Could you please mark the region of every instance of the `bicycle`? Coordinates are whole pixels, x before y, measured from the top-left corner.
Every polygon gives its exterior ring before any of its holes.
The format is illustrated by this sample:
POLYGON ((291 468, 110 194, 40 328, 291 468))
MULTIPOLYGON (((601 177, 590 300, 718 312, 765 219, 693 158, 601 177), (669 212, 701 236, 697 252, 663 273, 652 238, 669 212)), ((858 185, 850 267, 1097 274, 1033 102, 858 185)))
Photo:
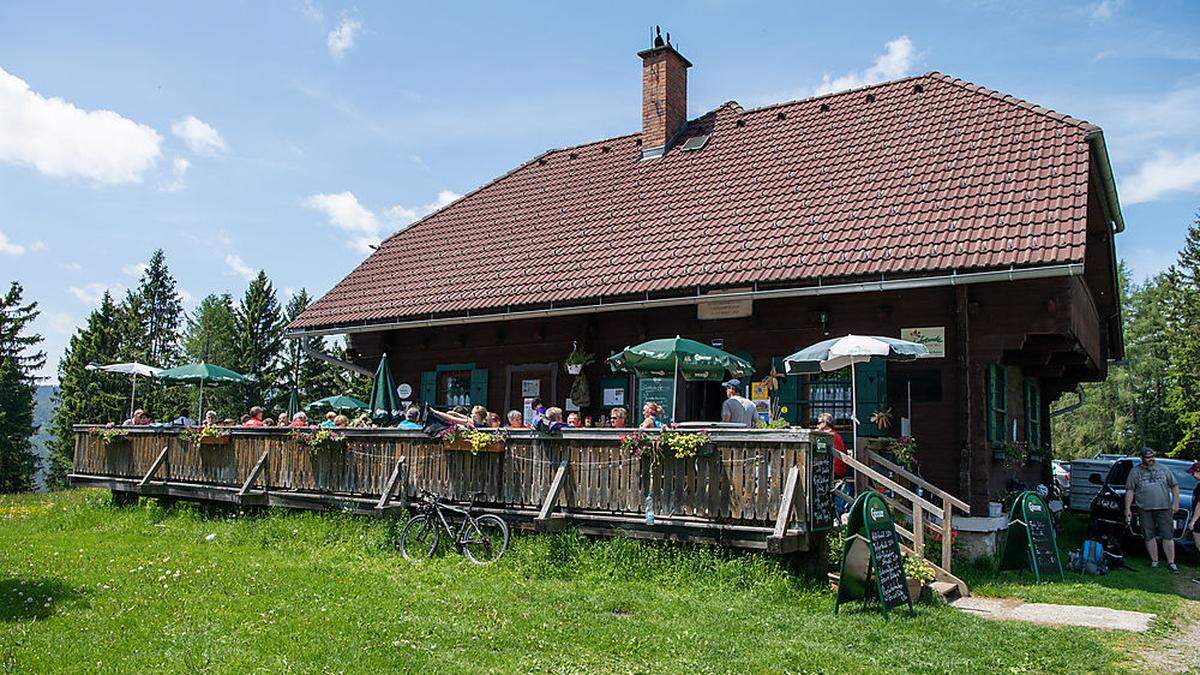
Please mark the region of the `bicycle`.
POLYGON ((427 490, 422 490, 420 512, 409 520, 403 529, 400 540, 400 550, 403 557, 412 562, 420 562, 435 555, 443 532, 452 540, 456 550, 474 564, 483 565, 495 562, 505 553, 509 540, 508 526, 499 516, 492 514, 473 516, 471 512, 476 498, 480 493, 473 493, 466 508, 455 507, 445 503, 440 496, 427 490), (461 515, 462 519, 456 532, 447 517, 447 513, 461 515))

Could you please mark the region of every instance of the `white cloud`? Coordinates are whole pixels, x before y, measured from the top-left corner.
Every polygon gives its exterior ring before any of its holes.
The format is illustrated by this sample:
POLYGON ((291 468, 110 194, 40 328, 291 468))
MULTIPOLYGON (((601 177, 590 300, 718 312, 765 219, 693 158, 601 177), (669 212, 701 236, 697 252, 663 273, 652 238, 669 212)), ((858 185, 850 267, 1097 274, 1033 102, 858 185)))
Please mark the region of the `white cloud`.
MULTIPOLYGON (((383 225, 375 213, 361 204, 352 192, 347 191, 342 193, 317 194, 309 196, 302 202, 306 207, 323 212, 331 225, 354 235, 347 242, 348 246, 358 251, 369 254, 382 240, 383 225)), ((410 207, 395 205, 385 210, 384 215, 389 225, 403 227, 459 199, 462 195, 443 188, 434 201, 422 206, 410 207)))
POLYGON ((1200 151, 1187 154, 1178 154, 1167 151, 1160 151, 1152 158, 1142 163, 1135 173, 1124 179, 1120 185, 1121 203, 1128 205, 1152 201, 1168 193, 1194 190, 1200 187, 1200 151))
POLYGON ((25 246, 13 242, 2 232, 0 232, 0 254, 15 256, 23 255, 27 250, 25 246))
POLYGON ((99 283, 90 283, 82 286, 71 286, 67 288, 67 291, 81 302, 89 306, 95 306, 99 305, 105 291, 108 290, 115 298, 123 295, 126 289, 122 284, 116 284, 109 286, 99 283))
POLYGON ((304 0, 301 9, 301 13, 304 18, 312 22, 317 23, 324 21, 323 11, 320 5, 310 0, 304 0))
POLYGON ((64 335, 71 335, 78 326, 76 320, 69 314, 64 312, 48 313, 45 319, 51 331, 64 335))
POLYGON ((225 262, 232 272, 248 281, 252 280, 257 276, 257 272, 248 266, 238 255, 230 253, 226 255, 225 262))
POLYGON ((224 228, 220 228, 216 236, 217 240, 224 245, 228 247, 233 243, 230 236, 224 228))
POLYGON ((421 156, 417 154, 410 154, 409 159, 412 163, 425 170, 429 170, 429 166, 427 164, 421 156))
POLYGON ((148 267, 147 263, 132 263, 122 266, 121 269, 122 273, 133 278, 140 278, 148 267))
POLYGON ((362 22, 344 16, 338 26, 327 35, 327 44, 330 54, 336 59, 341 59, 346 51, 354 46, 356 38, 363 26, 362 22))
POLYGON ((820 95, 867 86, 904 77, 910 74, 920 57, 911 39, 907 36, 901 36, 885 44, 883 54, 878 56, 872 66, 861 72, 852 72, 831 79, 829 75, 824 76, 820 85, 815 88, 814 95, 820 95))
POLYGON ((194 116, 189 116, 172 124, 172 133, 184 141, 193 153, 210 156, 226 151, 227 147, 224 139, 216 129, 194 116))
POLYGON ((181 301, 185 304, 191 304, 195 299, 194 295, 186 289, 178 286, 177 291, 181 301))
POLYGON ((65 263, 59 263, 59 267, 64 270, 73 271, 82 271, 83 268, 81 264, 76 262, 67 262, 65 263))
POLYGON ((173 192, 180 191, 186 187, 184 179, 187 172, 190 167, 190 161, 184 158, 175 158, 172 162, 172 166, 171 173, 172 177, 171 181, 163 186, 163 191, 173 192))
POLYGON ((144 173, 154 166, 161 154, 161 137, 154 129, 107 110, 84 110, 60 98, 47 98, 31 90, 27 83, 0 68, 0 160, 33 167, 43 174, 54 177, 80 177, 100 183, 111 184, 141 182, 144 173))
POLYGON ((1093 5, 1090 10, 1090 17, 1093 22, 1106 22, 1111 20, 1115 12, 1119 10, 1123 4, 1123 0, 1103 0, 1093 5))
POLYGON ((41 252, 47 250, 48 247, 43 240, 37 240, 30 245, 30 251, 35 252, 41 252))

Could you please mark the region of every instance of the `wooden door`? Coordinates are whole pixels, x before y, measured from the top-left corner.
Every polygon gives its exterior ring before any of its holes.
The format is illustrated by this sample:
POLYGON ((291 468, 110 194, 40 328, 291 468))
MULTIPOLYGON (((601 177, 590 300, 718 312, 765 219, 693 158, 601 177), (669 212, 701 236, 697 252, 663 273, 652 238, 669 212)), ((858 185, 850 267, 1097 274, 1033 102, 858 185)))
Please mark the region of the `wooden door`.
POLYGON ((509 410, 522 411, 528 423, 529 413, 525 403, 531 403, 533 398, 540 398, 545 406, 562 406, 565 401, 559 400, 557 389, 557 376, 558 363, 546 363, 542 364, 524 364, 507 366, 507 381, 504 411, 499 411, 506 415, 509 410))

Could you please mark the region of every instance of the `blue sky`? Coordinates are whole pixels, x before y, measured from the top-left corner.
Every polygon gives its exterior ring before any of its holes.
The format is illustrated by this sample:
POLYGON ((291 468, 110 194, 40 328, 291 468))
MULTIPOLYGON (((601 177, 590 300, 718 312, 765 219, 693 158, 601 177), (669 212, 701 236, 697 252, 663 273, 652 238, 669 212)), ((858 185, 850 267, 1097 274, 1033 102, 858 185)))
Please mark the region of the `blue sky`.
POLYGON ((649 26, 661 23, 694 65, 689 77, 689 112, 693 117, 729 99, 749 107, 936 69, 1099 124, 1105 129, 1128 229, 1118 240, 1118 251, 1142 278, 1169 265, 1200 202, 1200 3, 1108 0, 1066 4, 1037 2, 799 3, 417 3, 296 1, 149 5, 4 2, 0 7, 0 282, 18 279, 40 306, 51 375, 67 339, 106 287, 122 295, 154 248, 163 247, 190 307, 207 292, 242 292, 249 276, 262 267, 284 295, 303 286, 319 296, 362 260, 368 244, 545 150, 638 130, 640 123, 640 63, 634 52, 647 46, 649 26))

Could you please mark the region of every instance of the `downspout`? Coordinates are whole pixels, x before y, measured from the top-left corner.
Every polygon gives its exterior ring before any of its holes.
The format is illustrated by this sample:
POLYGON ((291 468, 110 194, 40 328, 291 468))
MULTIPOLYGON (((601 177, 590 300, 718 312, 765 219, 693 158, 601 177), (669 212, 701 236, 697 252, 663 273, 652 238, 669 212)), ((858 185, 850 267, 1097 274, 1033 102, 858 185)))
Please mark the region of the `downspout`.
POLYGON ((353 374, 362 376, 369 379, 373 376, 373 372, 368 369, 351 362, 345 361, 324 353, 314 348, 304 338, 299 338, 302 352, 309 356, 342 368, 349 371, 353 374))
POLYGON ((1076 410, 1082 407, 1086 400, 1084 391, 1081 384, 1077 384, 1075 391, 1078 397, 1078 401, 1059 409, 1050 411, 1048 416, 1055 417, 1076 410))

